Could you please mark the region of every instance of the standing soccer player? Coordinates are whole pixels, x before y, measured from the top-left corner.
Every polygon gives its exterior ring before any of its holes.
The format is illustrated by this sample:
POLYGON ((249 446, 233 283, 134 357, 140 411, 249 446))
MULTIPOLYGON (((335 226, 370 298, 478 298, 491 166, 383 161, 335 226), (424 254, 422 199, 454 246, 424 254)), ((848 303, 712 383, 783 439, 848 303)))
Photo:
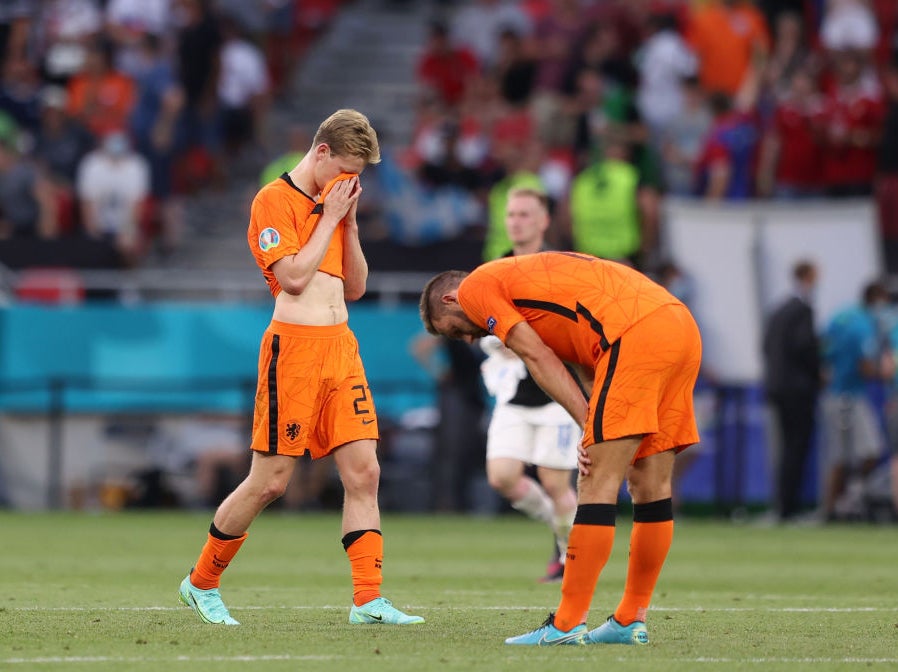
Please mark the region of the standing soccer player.
MULTIPOLYGON (((489 356, 481 365, 485 386, 496 399, 488 429, 486 456, 486 472, 491 487, 508 500, 513 508, 549 526, 554 536, 553 553, 542 582, 560 581, 563 575, 567 544, 577 505, 571 472, 577 467, 577 446, 582 434, 580 428, 563 407, 553 400, 538 386, 520 358, 494 337, 481 339, 481 347, 489 356), (531 478, 525 471, 529 465, 535 466, 536 478, 531 478)), ((548 197, 542 192, 528 188, 513 188, 508 195, 505 212, 506 231, 513 247, 505 257, 537 253, 546 250, 545 236, 550 220, 548 197)))
POLYGON ((471 272, 447 271, 430 280, 421 295, 421 318, 429 332, 469 341, 492 334, 522 358, 538 384, 583 427, 577 509, 569 540, 559 608, 537 630, 507 639, 506 644, 529 645, 647 643, 646 613, 673 537, 672 476, 676 453, 699 441, 693 407, 693 392, 702 357, 699 331, 689 310, 672 294, 637 271, 621 264, 571 252, 547 252, 489 261, 471 272), (623 595, 612 616, 598 628, 587 632, 586 620, 598 578, 611 553, 614 538, 618 493, 625 478, 634 507, 627 575, 623 595), (588 401, 565 367, 567 361, 592 385, 588 401))
POLYGON ((378 138, 365 115, 343 108, 320 124, 308 153, 292 170, 260 189, 253 202, 248 233, 248 243, 275 300, 273 318, 262 339, 251 445, 253 461, 247 478, 218 506, 200 557, 180 586, 179 598, 207 623, 236 625, 219 594, 220 577, 247 537, 247 529, 262 510, 285 492, 298 457, 308 451, 314 460, 332 453, 345 491, 341 540, 350 561, 353 589, 349 623, 416 624, 425 619, 403 613, 381 596, 383 547, 378 502, 379 465, 375 453, 379 433, 377 417, 354 335, 348 327, 347 301, 357 300, 365 293, 368 269, 360 244, 356 211, 361 190, 359 175, 367 165, 380 162, 378 138))

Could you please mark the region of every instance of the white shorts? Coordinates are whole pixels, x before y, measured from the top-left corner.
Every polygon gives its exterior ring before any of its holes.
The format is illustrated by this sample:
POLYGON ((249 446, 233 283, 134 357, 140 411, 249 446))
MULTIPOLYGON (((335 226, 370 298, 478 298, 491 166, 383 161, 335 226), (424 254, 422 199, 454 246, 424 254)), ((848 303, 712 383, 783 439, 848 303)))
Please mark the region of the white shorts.
POLYGON ((871 403, 865 398, 852 395, 838 395, 826 394, 822 400, 823 432, 826 449, 826 457, 829 464, 844 464, 876 458, 882 454, 885 444, 884 434, 875 416, 871 403))
POLYGON ((486 460, 497 458, 511 458, 533 465, 557 469, 575 469, 577 465, 577 448, 582 437, 582 430, 562 406, 554 402, 540 407, 528 407, 504 404, 497 404, 493 411, 488 430, 486 460))

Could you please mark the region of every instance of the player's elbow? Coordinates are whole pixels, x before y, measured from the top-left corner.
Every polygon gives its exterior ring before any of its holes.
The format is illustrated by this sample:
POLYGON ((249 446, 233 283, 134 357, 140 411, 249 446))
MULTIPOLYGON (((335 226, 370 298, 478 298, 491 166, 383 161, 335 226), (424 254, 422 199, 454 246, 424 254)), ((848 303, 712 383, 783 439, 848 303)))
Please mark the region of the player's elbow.
POLYGON ((363 283, 344 283, 344 298, 346 302, 356 301, 362 298, 366 292, 366 283, 362 282, 363 283))
POLYGON ((304 278, 296 278, 288 277, 286 278, 279 279, 279 283, 283 291, 290 295, 297 296, 303 293, 308 285, 308 280, 304 278))

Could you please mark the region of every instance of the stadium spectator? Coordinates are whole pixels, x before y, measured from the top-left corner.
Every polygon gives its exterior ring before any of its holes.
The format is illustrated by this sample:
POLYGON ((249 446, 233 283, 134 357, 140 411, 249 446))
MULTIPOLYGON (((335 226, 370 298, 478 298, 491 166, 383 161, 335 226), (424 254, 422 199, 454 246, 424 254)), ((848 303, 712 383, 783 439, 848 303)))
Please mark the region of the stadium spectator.
POLYGON ((822 426, 825 449, 823 491, 821 501, 821 511, 825 521, 838 521, 857 515, 856 506, 860 503, 855 499, 864 493, 864 480, 875 468, 883 452, 885 440, 869 395, 868 383, 882 381, 886 370, 883 347, 885 342, 884 315, 888 305, 888 292, 881 282, 869 282, 863 289, 861 301, 836 313, 827 324, 822 336, 824 364, 827 382, 822 401, 822 426))
POLYGON ((217 123, 218 101, 217 91, 220 67, 220 55, 222 39, 219 21, 212 9, 211 0, 176 0, 177 30, 176 34, 177 68, 185 96, 185 106, 182 132, 186 148, 200 159, 207 157, 218 146, 217 123))
POLYGON ((367 118, 355 110, 340 109, 320 124, 309 152, 282 180, 264 186, 254 198, 247 237, 256 262, 264 274, 275 301, 274 315, 260 347, 259 379, 251 445, 253 452, 249 474, 217 509, 198 560, 179 585, 180 602, 194 609, 203 622, 237 626, 218 593, 221 576, 247 537, 248 528, 264 508, 284 494, 294 470, 296 458, 309 451, 315 459, 332 453, 344 487, 342 542, 352 570, 353 600, 349 613, 350 624, 417 624, 425 619, 403 613, 381 596, 383 545, 377 496, 380 471, 376 450, 380 432, 356 339, 348 327, 346 301, 358 300, 365 293, 368 268, 358 237, 357 204, 361 191, 359 175, 368 164, 380 161, 379 141, 367 118))
POLYGON ((134 75, 137 88, 137 99, 130 121, 130 129, 135 148, 148 162, 150 167, 152 204, 160 229, 161 253, 166 254, 172 252, 179 242, 182 228, 180 201, 173 193, 173 176, 174 164, 182 150, 177 132, 185 97, 170 59, 163 51, 160 38, 151 32, 145 32, 139 39, 139 47, 134 64, 134 75))
POLYGON ((888 104, 884 122, 881 142, 878 149, 877 173, 875 184, 875 192, 879 218, 879 227, 883 245, 884 257, 887 273, 898 274, 898 56, 896 56, 886 69, 883 76, 884 87, 888 104))
POLYGON ((709 200, 744 200, 754 196, 759 134, 753 112, 745 111, 744 107, 735 107, 732 97, 723 92, 716 92, 709 95, 709 103, 713 118, 712 126, 704 140, 695 168, 695 194, 709 200))
POLYGON ((601 22, 587 23, 577 44, 572 58, 569 62, 563 86, 565 91, 569 92, 571 82, 570 75, 585 67, 594 69, 606 79, 629 90, 636 88, 638 72, 634 65, 635 57, 628 57, 622 43, 622 36, 615 29, 614 25, 601 22))
MULTIPOLYGON (((561 581, 567 550, 567 542, 576 509, 576 497, 572 477, 576 464, 577 447, 582 431, 564 409, 543 392, 519 358, 495 337, 480 339, 480 347, 488 356, 481 364, 484 384, 495 400, 487 432, 486 471, 490 486, 511 503, 511 507, 548 526, 554 537, 553 552, 543 582, 561 581), (535 478, 525 472, 529 467, 533 467, 535 478)), ((545 236, 550 220, 547 197, 540 192, 524 189, 510 191, 506 208, 506 227, 513 247, 505 256, 529 254, 547 250, 545 236)))
MULTIPOLYGON (((574 160, 575 169, 580 170, 602 159, 607 135, 611 133, 622 137, 629 145, 629 159, 640 171, 644 184, 658 190, 661 181, 660 168, 654 149, 649 145, 649 132, 640 115, 633 98, 632 91, 608 78, 592 67, 585 67, 577 74, 577 95, 570 108, 575 123, 574 160)), ((657 210, 656 204, 649 203, 648 198, 651 194, 646 189, 643 193, 645 199, 646 217, 657 210)))
POLYGON ((430 25, 428 41, 416 64, 416 79, 421 86, 434 92, 447 108, 451 109, 457 106, 464 95, 467 82, 479 75, 479 65, 474 54, 466 47, 453 45, 450 40, 448 26, 442 22, 435 22, 430 25))
POLYGON ((485 179, 481 171, 488 156, 488 140, 485 136, 484 123, 489 123, 481 113, 487 109, 490 103, 478 94, 487 83, 481 80, 470 82, 470 87, 465 96, 465 104, 454 109, 448 108, 433 91, 422 91, 409 160, 423 188, 438 189, 449 186, 459 187, 474 192, 482 187, 485 179), (466 103, 476 97, 476 102, 471 114, 466 103))
POLYGON ((531 19, 518 3, 508 0, 475 0, 461 7, 453 14, 450 25, 451 37, 454 44, 463 45, 472 50, 483 69, 491 70, 498 60, 499 38, 503 31, 510 29, 523 36, 530 36, 532 28, 531 19))
POLYGON ((40 123, 40 100, 41 80, 36 69, 27 58, 11 57, 4 62, 0 74, 0 111, 9 115, 20 129, 34 133, 40 123))
POLYGON ((773 48, 762 74, 762 105, 775 104, 778 99, 791 91, 794 75, 799 71, 806 71, 810 76, 817 77, 821 66, 819 57, 813 53, 807 39, 803 18, 800 13, 783 11, 777 14, 774 26, 773 48))
POLYGON ((583 32, 582 16, 577 0, 553 0, 552 10, 535 25, 533 37, 534 43, 534 52, 537 56, 537 67, 530 105, 539 138, 551 144, 560 144, 566 140, 556 137, 564 118, 563 109, 563 88, 567 71, 583 32))
POLYGON ((142 70, 143 46, 144 37, 152 36, 160 40, 165 39, 171 26, 172 10, 172 0, 108 0, 105 6, 106 34, 115 46, 115 55, 114 64, 116 69, 132 77, 142 70))
POLYGON ((868 0, 826 0, 823 18, 820 28, 820 40, 823 47, 832 52, 853 51, 865 54, 865 61, 876 45, 879 37, 876 17, 871 8, 868 0))
MULTIPOLYGON (((811 14, 808 11, 806 0, 756 0, 756 4, 763 14, 767 24, 770 28, 776 26, 778 18, 782 13, 788 13, 801 16, 806 13, 811 14)), ((818 0, 815 4, 820 4, 818 0)))
POLYGON ((647 644, 645 618, 654 589, 673 539, 672 475, 677 452, 699 441, 691 398, 701 362, 700 334, 686 306, 644 275, 623 265, 585 255, 545 252, 489 261, 470 273, 448 270, 427 282, 420 300, 421 317, 428 331, 467 342, 492 334, 521 357, 538 384, 569 413, 584 430, 579 461, 578 506, 570 536, 560 605, 539 629, 505 640, 511 645, 604 644, 647 644), (585 623, 597 581, 611 553, 619 493, 625 477, 634 509, 625 592, 613 615, 602 626, 588 632, 585 623), (588 400, 573 377, 566 374, 563 361, 571 364, 591 392, 588 400))
POLYGON ((664 14, 677 13, 681 24, 686 15, 687 6, 679 0, 652 0, 648 2, 633 3, 629 0, 605 0, 601 2, 587 3, 584 9, 584 25, 599 28, 604 35, 597 36, 600 41, 605 44, 603 61, 612 67, 608 70, 602 69, 603 74, 614 78, 614 72, 627 75, 618 82, 629 86, 635 85, 633 66, 646 33, 645 26, 647 16, 653 13, 664 14))
POLYGON ((818 279, 818 272, 815 263, 803 260, 795 264, 792 271, 794 293, 774 308, 766 320, 763 331, 764 391, 773 411, 779 439, 774 471, 775 475, 774 511, 778 522, 785 522, 797 518, 802 508, 802 488, 813 447, 817 401, 822 384, 820 350, 814 318, 813 298, 818 279))
POLYGON ((603 157, 577 174, 572 181, 570 194, 571 230, 573 249, 603 258, 625 262, 642 269, 652 262, 658 240, 657 221, 652 210, 643 208, 643 203, 652 200, 653 196, 643 193, 654 188, 645 183, 638 168, 630 162, 630 147, 625 135, 612 129, 605 135, 603 157))
POLYGON ((706 3, 694 4, 687 33, 688 41, 699 59, 699 77, 703 87, 710 92, 723 92, 733 96, 740 90, 745 79, 753 69, 762 69, 770 49, 769 31, 764 18, 749 0, 710 0, 706 3))
POLYGON ((697 60, 677 30, 676 16, 669 14, 660 14, 651 16, 649 23, 651 33, 642 46, 638 65, 639 75, 636 97, 636 104, 642 118, 648 126, 656 145, 669 124, 680 115, 683 105, 682 82, 697 73, 697 60))
POLYGON ((0 124, 0 239, 12 237, 39 239, 49 239, 58 235, 58 222, 52 185, 35 163, 21 153, 18 143, 21 139, 8 119, 0 124))
POLYGON ((833 90, 825 97, 823 117, 823 169, 827 195, 831 197, 853 197, 868 196, 872 193, 873 181, 876 169, 877 147, 881 139, 884 110, 881 87, 875 75, 858 53, 846 51, 833 54, 834 81, 833 90))
POLYGON ((251 41, 242 27, 229 18, 222 23, 223 42, 221 48, 218 84, 218 99, 221 137, 224 153, 222 159, 228 163, 238 158, 243 150, 257 149, 270 100, 270 89, 267 68, 262 51, 251 41))
POLYGON ((683 106, 677 115, 671 119, 662 137, 659 154, 661 158, 664 189, 667 194, 684 197, 694 195, 694 175, 704 140, 710 129, 713 119, 705 93, 696 77, 685 79, 682 84, 683 106))
POLYGON ((67 93, 64 88, 51 85, 44 88, 41 94, 41 122, 34 141, 33 155, 41 164, 52 179, 70 187, 74 185, 77 167, 86 153, 95 147, 96 139, 78 120, 65 115, 67 93))
POLYGON ((772 117, 762 139, 758 171, 758 192, 759 196, 787 199, 821 196, 823 192, 822 151, 820 144, 824 109, 824 102, 811 72, 803 67, 792 72, 790 89, 780 96, 774 108, 772 117))
POLYGON ((40 66, 46 83, 65 86, 70 78, 79 72, 84 66, 89 45, 101 37, 104 27, 104 17, 99 5, 95 0, 50 0, 42 4, 39 19, 40 30, 36 37, 40 66))
POLYGON ((68 81, 68 113, 79 120, 97 137, 101 137, 111 131, 126 128, 136 100, 136 87, 132 78, 114 69, 112 63, 114 48, 110 43, 103 41, 96 41, 89 46, 83 69, 68 81))
POLYGON ((519 107, 529 102, 534 87, 537 65, 537 59, 527 41, 518 33, 510 29, 502 31, 499 40, 498 56, 494 66, 486 75, 493 78, 498 82, 499 90, 503 100, 511 106, 519 107))
POLYGON ((66 90, 59 86, 51 85, 44 88, 41 94, 41 123, 34 140, 32 155, 52 185, 55 195, 60 233, 76 232, 80 219, 76 206, 75 185, 78 166, 89 151, 95 147, 96 139, 79 121, 66 114, 66 90))
POLYGON ((134 265, 140 262, 146 250, 145 227, 144 217, 147 211, 147 200, 151 192, 151 169, 147 160, 132 149, 131 142, 124 130, 111 130, 103 136, 99 147, 86 155, 78 168, 76 180, 76 194, 79 202, 81 222, 84 233, 91 238, 107 242, 117 250, 124 265, 134 265))
POLYGON ((31 0, 9 0, 0 5, 0 65, 9 58, 16 59, 26 57, 27 46, 31 29, 34 21, 37 8, 31 0))

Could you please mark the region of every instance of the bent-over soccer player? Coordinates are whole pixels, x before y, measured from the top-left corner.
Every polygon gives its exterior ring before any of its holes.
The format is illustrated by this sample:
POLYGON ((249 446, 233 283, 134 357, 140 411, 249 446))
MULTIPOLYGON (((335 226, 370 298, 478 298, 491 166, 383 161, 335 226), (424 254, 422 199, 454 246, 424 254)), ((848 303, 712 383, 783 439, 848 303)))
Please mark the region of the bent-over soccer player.
POLYGON ((537 630, 504 640, 513 645, 612 644, 647 644, 646 613, 673 538, 672 474, 676 453, 699 441, 693 407, 693 390, 701 361, 701 339, 696 323, 687 308, 671 294, 639 272, 622 264, 572 252, 544 252, 489 261, 469 273, 449 270, 431 279, 422 292, 419 311, 426 330, 468 342, 492 333, 523 359, 537 383, 583 427, 577 509, 569 540, 559 606, 537 630), (619 489, 625 479, 633 504, 633 523, 626 581, 622 597, 612 615, 596 629, 588 630, 586 622, 596 583, 612 551, 619 489), (590 393, 588 400, 564 366, 572 364, 590 393))

